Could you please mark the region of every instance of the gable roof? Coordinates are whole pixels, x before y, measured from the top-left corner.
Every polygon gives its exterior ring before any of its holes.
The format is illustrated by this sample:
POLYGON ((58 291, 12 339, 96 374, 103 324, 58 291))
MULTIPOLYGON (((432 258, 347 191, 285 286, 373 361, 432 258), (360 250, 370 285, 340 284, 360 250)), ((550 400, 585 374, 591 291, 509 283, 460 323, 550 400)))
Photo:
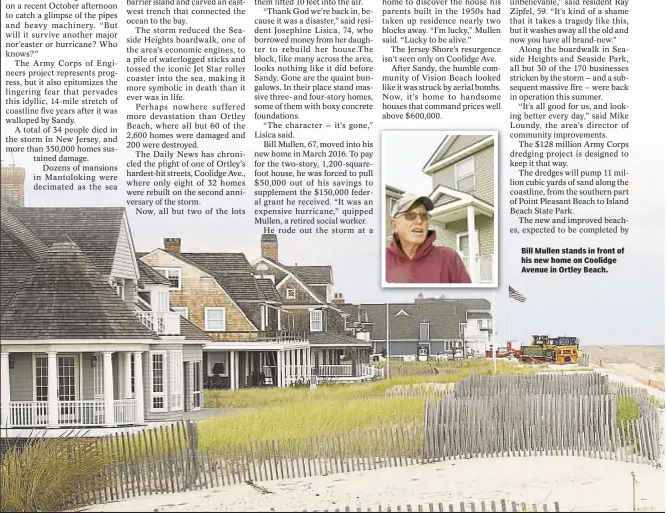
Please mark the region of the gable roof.
POLYGON ((260 289, 263 293, 267 301, 272 302, 278 303, 282 303, 282 299, 274 284, 272 280, 267 278, 256 278, 257 283, 260 289))
MULTIPOLYGON (((460 321, 453 302, 442 303, 411 303, 389 304, 389 335, 391 340, 418 340, 420 323, 427 321, 430 325, 430 340, 460 340, 460 321), (404 310, 408 315, 395 315, 404 310)), ((386 340, 386 304, 362 304, 361 306, 367 310, 368 321, 372 323, 371 334, 371 340, 386 340)))
POLYGON ((48 247, 3 205, 0 209, 0 264, 0 312, 2 312, 22 282, 29 278, 35 268, 48 252, 48 247))
POLYGON ((63 233, 54 243, 28 280, 21 284, 4 311, 0 323, 3 339, 45 340, 50 339, 159 339, 156 335, 139 321, 128 304, 123 301, 110 286, 107 279, 95 267, 93 263, 71 239, 63 233))
POLYGON ((325 298, 324 298, 314 290, 297 274, 290 269, 290 267, 264 257, 260 257, 253 262, 253 265, 257 266, 261 263, 265 263, 268 267, 272 266, 284 273, 284 276, 276 286, 277 289, 284 283, 287 278, 293 277, 300 286, 312 297, 316 304, 326 304, 325 298))
POLYGON ((284 266, 284 268, 295 274, 308 285, 318 285, 333 284, 332 273, 332 269, 330 265, 328 266, 284 266))
POLYGON ((141 286, 152 284, 165 285, 169 285, 172 283, 164 275, 157 271, 147 264, 138 258, 137 261, 140 274, 139 285, 143 285, 141 286))
POLYGON ((462 133, 458 135, 450 135, 446 136, 431 156, 423 167, 423 172, 429 175, 434 171, 450 165, 455 162, 472 155, 481 149, 490 145, 494 144, 494 136, 489 133, 477 133, 468 134, 462 133), (457 149, 451 150, 455 143, 457 149), (459 138, 462 144, 458 144, 459 138))
POLYGON ((123 223, 125 212, 124 208, 86 207, 9 207, 8 210, 48 246, 53 245, 64 232, 88 257, 96 269, 103 275, 107 276, 111 274, 120 233, 123 223))

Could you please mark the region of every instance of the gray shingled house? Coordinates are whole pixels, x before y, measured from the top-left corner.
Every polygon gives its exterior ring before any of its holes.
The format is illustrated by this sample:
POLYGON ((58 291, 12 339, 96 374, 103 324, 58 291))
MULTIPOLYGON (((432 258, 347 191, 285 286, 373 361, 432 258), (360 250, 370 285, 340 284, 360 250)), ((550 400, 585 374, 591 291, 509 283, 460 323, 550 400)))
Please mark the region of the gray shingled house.
MULTIPOLYGON (((490 304, 487 300, 475 299, 417 298, 414 303, 389 303, 388 328, 388 337, 390 341, 390 355, 395 356, 430 356, 440 354, 450 354, 457 350, 464 350, 466 354, 484 352, 488 339, 488 334, 484 330, 490 318, 490 304)), ((363 320, 376 354, 383 354, 386 349, 387 331, 387 319, 386 304, 363 304, 359 307, 365 311, 367 317, 363 320)))
POLYGON ((371 349, 371 342, 356 337, 356 331, 348 321, 349 314, 340 307, 341 296, 334 297, 332 290, 334 282, 331 265, 286 265, 278 259, 279 248, 276 234, 263 234, 261 238, 261 256, 252 262, 256 277, 271 280, 282 300, 281 310, 290 314, 290 330, 305 333, 309 341, 311 355, 310 360, 313 370, 318 376, 335 380, 351 379, 368 379, 374 377, 376 370, 368 366, 371 349))
POLYGON ((207 334, 212 339, 204 348, 205 387, 234 389, 256 386, 285 386, 309 380, 309 344, 305 334, 294 332, 291 312, 282 310, 282 301, 272 280, 255 276, 254 270, 243 253, 209 252, 182 252, 180 238, 165 238, 163 248, 139 254, 142 261, 171 280, 169 291, 172 306, 207 334))
POLYGON ((169 308, 168 283, 163 276, 137 262, 126 213, 123 208, 27 208, 22 206, 22 176, 17 177, 16 167, 8 170, 3 166, 2 203, 0 219, 0 310, 0 392, 2 436, 15 436, 34 428, 95 428, 140 425, 148 422, 181 418, 187 411, 201 408, 201 376, 202 347, 210 338, 169 308))

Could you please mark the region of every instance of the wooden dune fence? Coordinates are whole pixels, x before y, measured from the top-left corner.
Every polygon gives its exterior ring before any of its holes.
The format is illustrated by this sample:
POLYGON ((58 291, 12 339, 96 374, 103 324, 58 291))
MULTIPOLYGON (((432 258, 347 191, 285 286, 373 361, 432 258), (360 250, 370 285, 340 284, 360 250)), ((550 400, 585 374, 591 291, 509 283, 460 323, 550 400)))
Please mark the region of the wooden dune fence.
POLYGON ((524 502, 519 503, 514 501, 509 502, 503 499, 497 504, 495 500, 488 503, 482 501, 478 504, 471 502, 461 502, 457 504, 449 504, 445 506, 443 503, 430 503, 426 506, 421 504, 414 507, 412 505, 400 506, 385 506, 384 508, 380 505, 374 508, 367 508, 367 509, 347 507, 343 509, 327 510, 314 510, 312 511, 335 512, 360 512, 364 511, 375 512, 399 512, 403 511, 408 512, 416 511, 421 512, 484 512, 488 511, 493 512, 499 511, 504 512, 535 512, 542 511, 547 512, 549 511, 560 512, 559 503, 555 501, 550 511, 547 504, 528 504, 524 502))
POLYGON ((456 384, 455 391, 455 397, 476 397, 500 394, 513 397, 529 394, 569 395, 574 394, 609 394, 609 385, 608 376, 590 372, 582 372, 567 374, 547 374, 498 376, 476 375, 465 378, 456 384))

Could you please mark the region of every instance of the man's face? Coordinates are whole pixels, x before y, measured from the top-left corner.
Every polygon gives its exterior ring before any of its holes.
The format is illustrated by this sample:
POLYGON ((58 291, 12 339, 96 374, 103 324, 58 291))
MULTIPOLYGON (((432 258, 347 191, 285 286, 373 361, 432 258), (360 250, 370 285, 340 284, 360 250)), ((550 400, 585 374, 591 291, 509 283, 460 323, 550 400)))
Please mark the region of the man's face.
POLYGON ((428 215, 426 207, 419 203, 414 206, 407 212, 398 215, 391 220, 391 227, 397 234, 402 244, 410 244, 419 245, 423 243, 427 237, 428 227, 428 215))

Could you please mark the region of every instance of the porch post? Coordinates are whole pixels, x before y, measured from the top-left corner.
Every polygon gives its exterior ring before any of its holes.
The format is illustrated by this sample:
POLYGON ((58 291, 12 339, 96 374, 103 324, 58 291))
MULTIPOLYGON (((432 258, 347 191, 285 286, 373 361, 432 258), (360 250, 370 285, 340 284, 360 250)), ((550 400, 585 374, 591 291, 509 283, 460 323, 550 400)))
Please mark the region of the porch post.
POLYGON ((131 374, 131 360, 132 352, 125 352, 124 355, 124 399, 132 399, 131 374))
MULTIPOLYGON (((144 407, 144 389, 142 356, 142 352, 135 352, 134 355, 135 383, 136 414, 136 423, 140 424, 144 423, 145 412, 144 407)), ((148 385, 152 387, 152 384, 148 385)))
POLYGON ((112 426, 115 424, 113 388, 113 380, 112 357, 113 352, 105 351, 103 354, 104 382, 104 400, 105 422, 105 426, 112 426))
POLYGON ((0 355, 0 427, 5 428, 10 427, 10 389, 9 366, 9 353, 3 351, 0 355))
POLYGON ((277 350, 277 386, 281 389, 284 385, 284 370, 283 366, 284 356, 282 350, 277 350))
POLYGON ((236 390, 236 356, 234 351, 229 351, 229 366, 230 390, 236 390))
POLYGON ((281 309, 278 308, 277 311, 277 331, 280 331, 281 329, 281 309))
POLYGON ((47 352, 47 380, 48 384, 47 389, 48 419, 48 427, 57 428, 59 423, 58 408, 58 379, 57 356, 57 352, 47 352))
POLYGON ((299 380, 304 378, 303 359, 303 350, 301 349, 297 349, 296 351, 297 371, 298 376, 299 380))
POLYGON ((479 282, 478 264, 479 246, 475 226, 475 208, 471 205, 467 207, 467 219, 468 241, 469 248, 468 265, 468 271, 473 284, 479 282))

